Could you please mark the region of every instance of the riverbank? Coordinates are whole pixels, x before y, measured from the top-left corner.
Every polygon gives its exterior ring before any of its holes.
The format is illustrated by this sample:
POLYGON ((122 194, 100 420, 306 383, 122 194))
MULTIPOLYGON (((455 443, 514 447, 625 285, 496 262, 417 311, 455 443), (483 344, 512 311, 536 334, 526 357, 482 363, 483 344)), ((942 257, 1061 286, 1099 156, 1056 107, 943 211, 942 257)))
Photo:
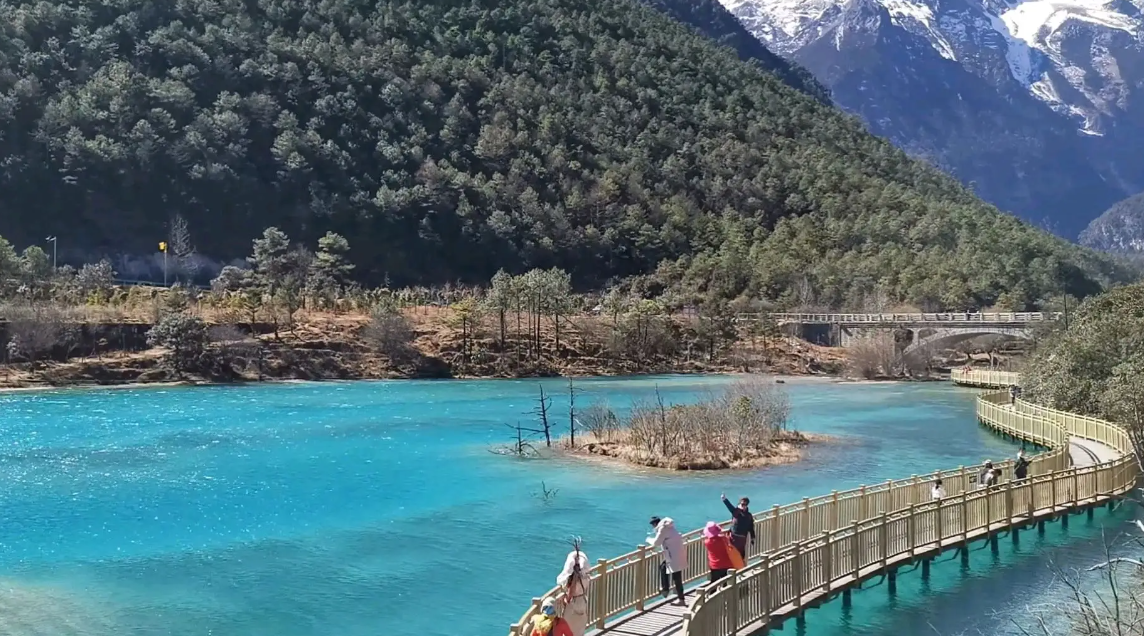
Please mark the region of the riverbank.
POLYGON ((384 379, 569 377, 712 373, 769 373, 778 375, 839 377, 844 366, 841 350, 816 346, 795 338, 777 337, 766 340, 738 337, 717 347, 700 348, 694 327, 685 322, 666 322, 658 343, 636 347, 616 340, 605 321, 591 315, 564 320, 559 334, 548 324, 541 331, 538 347, 532 334, 521 336, 509 333, 502 339, 495 328, 458 327, 447 312, 430 307, 404 312, 410 326, 408 347, 399 355, 389 355, 371 338, 370 317, 360 314, 300 313, 293 327, 265 333, 251 327, 210 348, 222 362, 205 371, 175 373, 167 363, 166 351, 155 348, 136 351, 102 351, 95 355, 40 362, 0 365, 0 389, 152 385, 174 383, 238 383, 291 380, 369 380, 384 379))

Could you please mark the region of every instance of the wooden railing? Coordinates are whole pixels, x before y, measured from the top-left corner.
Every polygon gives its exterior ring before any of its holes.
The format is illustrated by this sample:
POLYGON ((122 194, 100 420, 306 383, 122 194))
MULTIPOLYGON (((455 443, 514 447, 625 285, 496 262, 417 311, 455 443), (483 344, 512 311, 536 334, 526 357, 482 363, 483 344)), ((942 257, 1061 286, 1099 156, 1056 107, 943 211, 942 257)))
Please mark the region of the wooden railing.
MULTIPOLYGON (((1119 494, 1131 487, 1137 473, 1129 439, 1119 427, 1099 420, 1056 411, 1021 401, 1011 407, 1006 393, 996 393, 979 397, 976 412, 984 424, 1049 449, 1032 457, 1028 480, 1016 486, 1010 483, 988 490, 974 490, 980 466, 964 467, 832 493, 755 513, 755 528, 762 554, 751 558, 742 572, 702 591, 686 616, 684 632, 690 636, 726 636, 801 598, 806 591, 830 586, 842 576, 853 576, 852 568, 862 569, 934 541, 964 536, 1015 511, 1036 510, 1060 501, 1077 503, 1096 494, 1119 494), (1071 434, 1107 444, 1124 454, 1119 460, 1084 469, 1068 469, 1068 439, 1071 434), (932 481, 941 478, 948 497, 940 502, 931 502, 932 481), (728 592, 731 588, 749 590, 741 594, 728 592)), ((593 580, 589 601, 589 622, 597 627, 627 612, 643 610, 647 602, 659 596, 658 565, 662 557, 643 544, 634 551, 613 559, 600 559, 590 571, 593 580)), ((706 555, 699 529, 684 535, 689 564, 683 579, 690 584, 707 577, 706 555)), ((954 382, 984 386, 998 386, 996 372, 957 370, 954 382)), ((529 636, 531 620, 539 611, 543 596, 537 598, 510 631, 510 636, 529 636)), ((1011 474, 1011 461, 994 463, 1006 474, 1011 474)), ((556 588, 544 595, 558 595, 556 588)))
POLYGON ((1004 388, 1019 385, 1019 373, 1010 371, 966 369, 951 369, 951 380, 956 384, 988 388, 1004 388))
MULTIPOLYGON (((1026 440, 1052 445, 1053 449, 1038 456, 1042 470, 1029 478, 975 491, 965 490, 936 501, 912 500, 904 507, 882 509, 878 517, 832 531, 822 531, 763 556, 759 562, 715 584, 703 587, 684 618, 683 633, 687 636, 728 636, 797 614, 807 598, 828 597, 832 592, 858 583, 865 577, 886 571, 889 564, 907 562, 917 554, 940 552, 943 548, 1006 529, 1032 519, 1039 510, 1051 514, 1128 492, 1137 483, 1138 467, 1128 435, 1123 429, 1109 422, 1047 408, 1019 400, 1013 406, 1004 392, 979 396, 976 415, 984 424, 1026 440), (1120 452, 1117 459, 1082 468, 1068 468, 1067 452, 1070 435, 1096 441, 1120 452)), ((953 376, 955 382, 979 386, 999 386, 999 372, 959 370, 953 376)))
POLYGON ((835 324, 887 324, 920 323, 1023 323, 1052 321, 1060 318, 1061 313, 1027 312, 995 312, 991 313, 782 313, 760 314, 738 314, 738 320, 758 320, 761 316, 776 322, 835 324))

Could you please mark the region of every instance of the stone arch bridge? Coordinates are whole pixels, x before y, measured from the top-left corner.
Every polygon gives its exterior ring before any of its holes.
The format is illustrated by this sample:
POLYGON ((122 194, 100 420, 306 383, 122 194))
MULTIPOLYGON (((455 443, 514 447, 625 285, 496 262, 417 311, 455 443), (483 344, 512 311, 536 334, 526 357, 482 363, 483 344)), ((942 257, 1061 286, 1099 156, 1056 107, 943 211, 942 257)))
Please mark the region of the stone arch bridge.
POLYGON ((1032 339, 1034 329, 1037 325, 1061 319, 1061 314, 1040 312, 998 312, 994 313, 887 313, 865 314, 814 314, 788 313, 767 315, 768 319, 812 342, 825 345, 846 347, 878 334, 892 333, 903 356, 909 356, 952 345, 962 341, 986 335, 995 335, 1018 339, 1032 339))

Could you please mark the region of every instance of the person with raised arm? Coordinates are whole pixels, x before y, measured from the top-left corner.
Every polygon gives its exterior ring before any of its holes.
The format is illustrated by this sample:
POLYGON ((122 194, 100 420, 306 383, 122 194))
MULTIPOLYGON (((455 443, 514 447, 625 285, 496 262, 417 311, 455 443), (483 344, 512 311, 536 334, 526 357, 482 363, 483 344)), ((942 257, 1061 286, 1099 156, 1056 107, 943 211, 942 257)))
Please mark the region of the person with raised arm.
POLYGON ((1019 451, 1016 459, 1014 463, 1014 475, 1015 481, 1026 480, 1028 473, 1028 469, 1030 465, 1030 461, 1026 457, 1025 451, 1022 447, 1019 451))
POLYGON ((721 495, 721 500, 732 515, 733 522, 730 539, 732 544, 739 552, 744 561, 748 558, 747 545, 748 535, 752 546, 756 543, 755 524, 753 516, 749 509, 749 498, 743 496, 739 501, 738 506, 733 506, 724 494, 721 495))

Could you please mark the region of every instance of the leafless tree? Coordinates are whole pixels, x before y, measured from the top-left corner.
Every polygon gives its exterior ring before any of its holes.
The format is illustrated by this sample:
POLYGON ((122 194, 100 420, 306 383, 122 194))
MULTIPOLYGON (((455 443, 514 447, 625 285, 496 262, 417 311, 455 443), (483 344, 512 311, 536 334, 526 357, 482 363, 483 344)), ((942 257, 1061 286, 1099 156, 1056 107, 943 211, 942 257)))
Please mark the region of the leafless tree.
POLYGON ((894 376, 901 371, 901 360, 896 350, 896 344, 891 332, 879 332, 861 337, 855 342, 851 343, 846 349, 848 370, 851 375, 866 379, 871 379, 894 376))
POLYGON ((490 449, 491 453, 503 455, 511 455, 520 458, 530 458, 537 457, 539 454, 528 438, 524 433, 529 432, 518 423, 515 425, 507 425, 514 433, 514 440, 510 445, 498 446, 490 449))
MULTIPOLYGON (((1139 636, 1144 633, 1144 591, 1141 587, 1141 577, 1144 573, 1144 562, 1138 559, 1113 556, 1106 539, 1105 546, 1105 561, 1087 568, 1089 572, 1100 571, 1100 581, 1082 581, 1082 573, 1078 571, 1068 572, 1056 566, 1054 570, 1060 583, 1067 590, 1066 601, 1029 610, 1029 616, 1022 618, 1010 618, 1017 632, 1026 636, 1139 636)), ((1144 546, 1141 535, 1136 535, 1129 541, 1137 551, 1144 546)), ((1136 519, 1136 530, 1144 534, 1144 523, 1136 519)))
POLYGON ((781 386, 766 378, 759 377, 735 382, 718 392, 711 392, 697 404, 666 406, 660 398, 635 402, 626 423, 620 425, 614 438, 623 440, 625 445, 664 463, 676 462, 682 465, 714 467, 732 465, 766 456, 775 442, 790 434, 787 430, 790 410, 789 398, 781 386))
POLYGON ((177 270, 183 274, 187 282, 193 281, 199 269, 199 263, 187 221, 182 215, 177 214, 171 219, 170 232, 170 243, 169 248, 171 253, 174 257, 177 270))
POLYGON ((407 318, 398 310, 394 307, 379 307, 372 312, 371 319, 363 331, 363 337, 369 344, 388 357, 390 361, 399 364, 406 362, 415 357, 416 351, 412 345, 415 334, 412 326, 407 318))
POLYGON ((573 381, 570 377, 568 383, 569 405, 569 410, 568 414, 569 420, 569 435, 570 433, 569 445, 574 448, 576 445, 577 415, 575 398, 579 390, 575 388, 573 381))
POLYGON ((211 343, 217 348, 220 359, 233 366, 248 367, 252 358, 257 354, 260 344, 257 340, 233 324, 221 324, 213 326, 208 329, 208 336, 211 343))
POLYGON ((620 422, 614 411, 605 404, 601 403, 593 403, 577 413, 576 418, 580 429, 594 439, 607 442, 612 440, 620 427, 620 422))
POLYGON ((549 412, 551 405, 551 398, 546 395, 542 384, 539 388, 538 406, 532 412, 540 418, 541 429, 529 429, 532 432, 544 435, 546 447, 551 448, 552 444, 552 428, 549 416, 549 412))
POLYGON ((24 360, 35 363, 50 355, 57 348, 64 348, 64 356, 69 356, 78 344, 79 338, 78 329, 70 323, 66 314, 62 309, 50 303, 37 301, 28 302, 6 307, 4 313, 8 319, 9 339, 7 346, 9 359, 24 360))

